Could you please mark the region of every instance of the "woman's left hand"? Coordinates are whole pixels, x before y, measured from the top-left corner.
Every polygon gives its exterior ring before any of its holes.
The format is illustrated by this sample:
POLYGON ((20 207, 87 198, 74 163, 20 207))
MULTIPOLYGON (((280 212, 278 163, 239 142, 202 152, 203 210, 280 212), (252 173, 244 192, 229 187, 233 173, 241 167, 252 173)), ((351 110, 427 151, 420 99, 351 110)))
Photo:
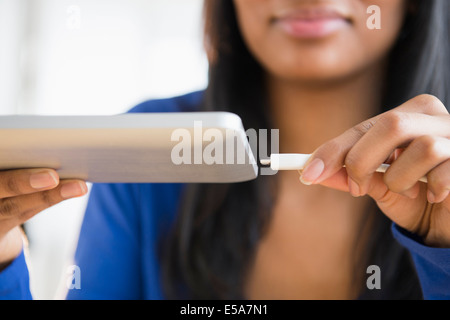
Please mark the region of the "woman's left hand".
POLYGON ((398 107, 361 123, 319 147, 313 154, 305 168, 301 173, 301 180, 307 184, 319 184, 349 192, 355 197, 368 195, 374 199, 380 208, 390 219, 403 228, 420 236, 427 245, 437 247, 450 247, 450 115, 440 100, 430 95, 420 95, 398 107), (383 174, 374 171, 383 163, 390 163, 390 168, 383 174), (428 183, 417 182, 423 176, 427 177, 428 183))

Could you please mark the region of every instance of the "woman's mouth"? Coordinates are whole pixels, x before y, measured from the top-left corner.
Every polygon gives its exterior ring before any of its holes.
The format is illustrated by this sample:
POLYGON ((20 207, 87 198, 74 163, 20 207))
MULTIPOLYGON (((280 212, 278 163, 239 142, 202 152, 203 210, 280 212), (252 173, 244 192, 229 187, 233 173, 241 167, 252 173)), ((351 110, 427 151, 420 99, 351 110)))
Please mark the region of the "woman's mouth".
POLYGON ((293 37, 301 39, 316 39, 325 37, 335 33, 345 28, 350 24, 350 20, 334 9, 321 7, 321 8, 302 9, 284 13, 277 17, 274 21, 284 32, 293 37))

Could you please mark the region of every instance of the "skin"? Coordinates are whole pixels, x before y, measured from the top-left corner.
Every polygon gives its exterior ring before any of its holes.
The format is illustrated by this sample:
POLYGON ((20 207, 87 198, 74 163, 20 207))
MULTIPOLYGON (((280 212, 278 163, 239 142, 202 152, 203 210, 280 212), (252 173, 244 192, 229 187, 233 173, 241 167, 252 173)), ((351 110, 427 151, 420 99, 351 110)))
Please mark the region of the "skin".
POLYGON ((361 256, 362 251, 355 251, 355 243, 363 244, 368 230, 361 230, 364 208, 369 197, 375 200, 383 213, 400 226, 420 236, 427 246, 450 247, 450 117, 444 105, 434 96, 420 95, 383 114, 378 114, 383 88, 388 54, 399 34, 405 16, 409 8, 406 0, 341 0, 337 1, 249 0, 234 0, 239 25, 248 48, 266 72, 267 88, 274 123, 280 130, 280 152, 314 153, 306 167, 300 174, 300 184, 297 172, 278 172, 279 189, 272 220, 264 237, 259 245, 245 287, 247 297, 259 299, 339 299, 356 298, 366 279, 355 279, 354 260, 361 256), (348 24, 336 32, 319 38, 309 39, 294 37, 284 32, 277 20, 284 11, 328 5, 345 14, 348 24), (379 5, 382 15, 382 29, 372 31, 365 26, 368 16, 366 9, 371 5, 379 5), (375 173, 375 169, 384 162, 391 163, 391 168, 384 174, 375 173), (428 184, 417 182, 422 176, 427 176, 428 184))
POLYGON ((23 236, 19 226, 41 211, 54 205, 64 200, 85 195, 88 189, 84 181, 72 180, 59 180, 58 174, 53 169, 33 169, 13 170, 0 172, 0 270, 6 268, 13 259, 18 256, 22 249, 23 236))

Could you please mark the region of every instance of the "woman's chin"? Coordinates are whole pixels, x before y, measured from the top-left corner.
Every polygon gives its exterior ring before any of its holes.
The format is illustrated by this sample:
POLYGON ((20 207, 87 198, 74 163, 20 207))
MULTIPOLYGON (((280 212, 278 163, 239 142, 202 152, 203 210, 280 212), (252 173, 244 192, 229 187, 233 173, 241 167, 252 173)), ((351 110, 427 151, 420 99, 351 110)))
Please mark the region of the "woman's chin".
POLYGON ((271 72, 271 75, 275 78, 279 80, 287 81, 300 84, 318 85, 322 85, 329 84, 339 82, 349 78, 354 73, 350 70, 344 70, 337 68, 324 68, 323 65, 313 67, 315 66, 309 66, 304 68, 300 68, 296 67, 288 68, 271 72))

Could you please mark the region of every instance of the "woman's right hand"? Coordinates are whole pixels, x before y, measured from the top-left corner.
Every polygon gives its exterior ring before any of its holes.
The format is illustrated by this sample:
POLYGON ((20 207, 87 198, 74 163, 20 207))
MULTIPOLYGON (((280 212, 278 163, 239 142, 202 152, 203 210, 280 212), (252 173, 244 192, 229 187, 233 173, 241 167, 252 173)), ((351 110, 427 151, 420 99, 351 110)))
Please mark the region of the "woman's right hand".
POLYGON ((22 248, 22 238, 19 226, 38 213, 64 200, 82 196, 86 194, 88 190, 85 182, 80 180, 60 180, 56 171, 52 169, 21 169, 19 170, 0 171, 0 271, 19 255, 22 248))

